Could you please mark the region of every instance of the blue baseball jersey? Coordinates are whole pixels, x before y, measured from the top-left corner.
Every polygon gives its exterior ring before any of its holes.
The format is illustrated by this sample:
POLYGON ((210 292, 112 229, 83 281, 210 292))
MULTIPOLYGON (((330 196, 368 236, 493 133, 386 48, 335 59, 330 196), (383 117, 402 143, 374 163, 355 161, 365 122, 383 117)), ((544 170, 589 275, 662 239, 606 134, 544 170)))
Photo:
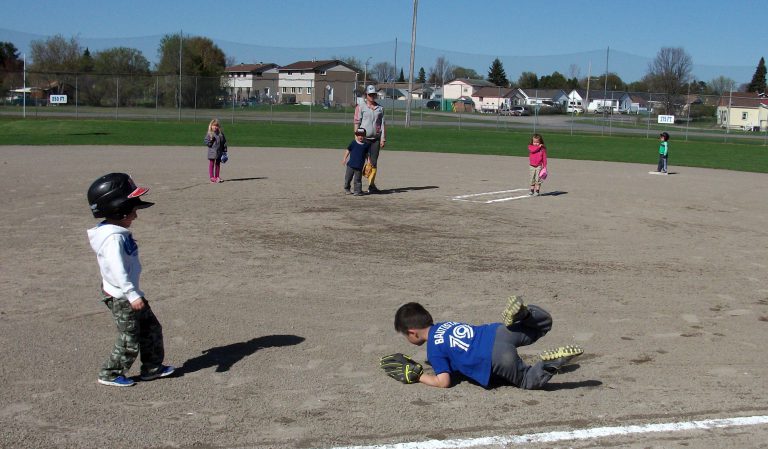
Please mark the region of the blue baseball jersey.
POLYGON ((494 323, 475 326, 457 322, 444 322, 433 325, 429 331, 427 343, 427 358, 436 374, 458 372, 484 386, 488 385, 491 372, 492 353, 495 340, 496 331, 500 323, 494 323))
POLYGON ((354 140, 348 145, 347 150, 349 150, 349 158, 346 165, 354 169, 361 170, 364 166, 370 147, 370 143, 364 140, 362 144, 354 140))

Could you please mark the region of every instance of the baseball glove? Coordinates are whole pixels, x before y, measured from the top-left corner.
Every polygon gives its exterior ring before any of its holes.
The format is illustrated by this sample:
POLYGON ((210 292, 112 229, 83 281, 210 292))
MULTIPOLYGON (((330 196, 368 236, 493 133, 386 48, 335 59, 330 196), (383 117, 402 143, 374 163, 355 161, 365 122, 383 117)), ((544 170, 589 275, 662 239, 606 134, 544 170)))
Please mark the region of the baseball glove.
POLYGON ((380 360, 380 365, 387 375, 405 384, 410 384, 418 382, 423 372, 423 367, 408 356, 401 353, 396 353, 384 356, 380 360))
POLYGON ((365 163, 365 164, 362 171, 362 175, 367 178, 370 178, 371 172, 373 168, 373 166, 369 163, 365 163))

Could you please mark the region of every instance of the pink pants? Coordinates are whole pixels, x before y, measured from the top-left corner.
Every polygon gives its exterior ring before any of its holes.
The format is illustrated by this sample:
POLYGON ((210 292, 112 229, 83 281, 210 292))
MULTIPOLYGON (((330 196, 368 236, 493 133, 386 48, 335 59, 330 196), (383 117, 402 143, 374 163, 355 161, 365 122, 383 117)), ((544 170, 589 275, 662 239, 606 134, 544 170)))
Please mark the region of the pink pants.
POLYGON ((212 178, 218 178, 220 174, 220 161, 213 159, 215 160, 209 160, 209 177, 212 178))

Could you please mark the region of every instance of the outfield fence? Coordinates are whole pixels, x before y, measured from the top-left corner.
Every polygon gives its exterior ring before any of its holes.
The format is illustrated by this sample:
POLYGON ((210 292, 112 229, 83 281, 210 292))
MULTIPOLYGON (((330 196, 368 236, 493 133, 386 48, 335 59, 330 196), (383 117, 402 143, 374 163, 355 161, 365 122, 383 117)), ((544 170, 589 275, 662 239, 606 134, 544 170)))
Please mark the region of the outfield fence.
MULTIPOLYGON (((361 101, 362 82, 335 81, 330 85, 297 88, 280 86, 277 79, 259 81, 248 87, 229 87, 227 78, 171 75, 107 75, 88 73, 4 72, 0 104, 0 115, 21 118, 42 118, 207 121, 214 117, 231 123, 253 121, 305 123, 309 125, 324 123, 352 123, 355 103, 361 101)), ((387 124, 401 127, 407 122, 413 127, 460 127, 601 134, 605 135, 636 134, 654 137, 661 131, 675 132, 677 138, 693 135, 725 140, 738 139, 761 140, 763 145, 768 145, 768 100, 749 93, 729 92, 723 95, 682 94, 673 96, 656 92, 584 91, 562 91, 562 95, 551 97, 553 90, 525 89, 525 95, 504 95, 505 89, 500 88, 497 96, 459 100, 412 99, 409 118, 405 98, 391 98, 401 91, 381 85, 379 102, 385 109, 387 124)), ((415 88, 429 87, 419 84, 415 88)))

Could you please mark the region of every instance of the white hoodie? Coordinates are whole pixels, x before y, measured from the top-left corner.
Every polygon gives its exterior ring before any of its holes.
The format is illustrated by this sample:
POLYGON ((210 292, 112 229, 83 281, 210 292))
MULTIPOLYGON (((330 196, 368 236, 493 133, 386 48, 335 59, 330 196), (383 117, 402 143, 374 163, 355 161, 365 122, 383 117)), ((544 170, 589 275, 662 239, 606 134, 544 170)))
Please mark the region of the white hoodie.
POLYGON ((91 246, 96 254, 103 281, 101 286, 105 292, 115 298, 124 298, 134 302, 145 295, 139 288, 139 281, 141 269, 138 253, 138 247, 129 230, 123 227, 103 222, 87 231, 91 246))

